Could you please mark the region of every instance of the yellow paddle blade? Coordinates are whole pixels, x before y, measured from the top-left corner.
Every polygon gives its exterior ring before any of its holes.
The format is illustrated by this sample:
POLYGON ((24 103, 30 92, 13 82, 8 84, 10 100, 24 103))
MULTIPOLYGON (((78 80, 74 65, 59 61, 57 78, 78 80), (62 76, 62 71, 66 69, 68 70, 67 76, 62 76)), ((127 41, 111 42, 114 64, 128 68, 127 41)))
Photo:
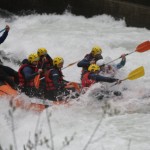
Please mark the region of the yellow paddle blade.
POLYGON ((125 79, 134 80, 143 76, 144 76, 145 72, 144 71, 144 67, 142 66, 138 68, 129 73, 128 77, 125 79))
MULTIPOLYGON (((124 81, 128 79, 130 80, 134 80, 143 76, 144 76, 145 72, 144 71, 144 67, 142 66, 134 70, 127 75, 129 76, 120 81, 124 81)), ((113 85, 111 86, 114 86, 118 84, 117 82, 113 85)))

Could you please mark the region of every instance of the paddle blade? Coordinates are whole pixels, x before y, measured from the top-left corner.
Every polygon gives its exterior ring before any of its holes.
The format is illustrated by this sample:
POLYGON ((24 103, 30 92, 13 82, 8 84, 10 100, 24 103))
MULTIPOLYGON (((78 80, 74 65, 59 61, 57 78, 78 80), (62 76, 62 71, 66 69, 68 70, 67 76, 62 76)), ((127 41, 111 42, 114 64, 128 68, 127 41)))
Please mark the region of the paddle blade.
POLYGON ((66 90, 68 88, 73 88, 78 92, 80 93, 81 92, 81 88, 79 83, 74 82, 70 82, 66 84, 68 85, 65 86, 66 90))
POLYGON ((37 75, 34 79, 34 84, 37 89, 39 88, 40 82, 40 75, 37 75))
POLYGON ((148 50, 150 50, 150 41, 146 41, 137 46, 135 51, 140 52, 140 53, 144 52, 148 50))
POLYGON ((129 73, 128 77, 125 79, 134 80, 143 76, 144 76, 145 72, 144 71, 144 67, 142 66, 138 68, 129 73))
POLYGON ((77 62, 74 62, 70 64, 63 68, 62 69, 68 68, 69 67, 79 62, 80 61, 75 61, 77 62))

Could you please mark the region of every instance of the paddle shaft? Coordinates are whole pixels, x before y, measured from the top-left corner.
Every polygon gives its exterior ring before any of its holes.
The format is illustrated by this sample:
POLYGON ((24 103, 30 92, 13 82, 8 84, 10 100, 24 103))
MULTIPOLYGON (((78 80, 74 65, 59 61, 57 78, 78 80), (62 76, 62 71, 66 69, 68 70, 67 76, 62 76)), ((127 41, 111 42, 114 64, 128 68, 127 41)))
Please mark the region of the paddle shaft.
POLYGON ((119 81, 122 81, 119 83, 116 82, 116 83, 110 86, 111 87, 115 86, 116 85, 123 83, 121 82, 127 80, 129 78, 126 78, 119 81))
MULTIPOLYGON (((133 51, 129 53, 125 54, 125 56, 129 55, 135 52, 140 52, 141 53, 146 51, 150 49, 150 41, 146 41, 142 43, 137 46, 135 51, 133 51)), ((121 57, 118 58, 109 62, 104 65, 106 65, 117 60, 121 58, 121 57)))
MULTIPOLYGON (((105 64, 106 65, 111 63, 115 61, 120 59, 122 57, 118 57, 120 58, 117 58, 105 64)), ((132 51, 132 52, 125 54, 125 56, 129 55, 137 51, 132 51)))
POLYGON ((75 61, 77 62, 74 62, 70 64, 65 67, 62 68, 62 70, 67 68, 79 62, 80 61, 75 61))
MULTIPOLYGON (((34 80, 35 87, 38 89, 39 88, 40 80, 40 74, 36 75, 36 76, 34 80)), ((45 61, 43 61, 40 69, 42 69, 45 61)))

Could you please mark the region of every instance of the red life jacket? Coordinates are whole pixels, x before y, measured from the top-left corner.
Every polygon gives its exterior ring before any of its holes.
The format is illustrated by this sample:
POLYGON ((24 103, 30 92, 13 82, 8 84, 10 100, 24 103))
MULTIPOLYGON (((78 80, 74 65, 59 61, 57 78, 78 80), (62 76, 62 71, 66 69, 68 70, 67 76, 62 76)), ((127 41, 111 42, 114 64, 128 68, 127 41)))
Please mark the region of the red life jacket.
MULTIPOLYGON (((54 69, 49 69, 45 75, 46 89, 47 91, 56 90, 56 88, 54 84, 52 79, 51 78, 51 71, 54 69)), ((59 70, 60 78, 59 79, 59 83, 61 83, 63 79, 63 75, 61 71, 62 70, 59 70)))
POLYGON ((88 72, 84 74, 81 81, 82 82, 82 86, 83 88, 86 87, 90 87, 93 83, 94 85, 95 81, 88 78, 88 77, 90 73, 91 72, 88 72))
POLYGON ((30 65, 28 64, 24 64, 19 68, 18 72, 19 80, 19 86, 22 87, 26 87, 24 86, 29 87, 34 87, 34 79, 30 80, 31 81, 26 81, 22 72, 23 69, 28 66, 29 67, 33 69, 35 73, 36 72, 38 71, 38 68, 30 65))

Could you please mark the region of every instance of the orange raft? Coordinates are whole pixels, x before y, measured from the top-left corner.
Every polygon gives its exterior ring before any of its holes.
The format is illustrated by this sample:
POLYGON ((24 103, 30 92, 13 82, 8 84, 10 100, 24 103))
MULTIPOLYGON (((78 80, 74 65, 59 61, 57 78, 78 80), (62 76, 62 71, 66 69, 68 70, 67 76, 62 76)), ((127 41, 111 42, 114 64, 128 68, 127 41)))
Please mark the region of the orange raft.
MULTIPOLYGON (((30 110, 38 112, 41 112, 42 111, 49 106, 64 104, 67 104, 68 102, 64 100, 60 101, 57 101, 41 100, 38 102, 26 102, 22 99, 21 98, 18 93, 19 92, 13 89, 9 85, 5 83, 1 83, 0 88, 0 96, 9 96, 10 98, 10 103, 12 107, 25 109, 26 110, 30 110)), ((70 82, 67 86, 66 88, 70 88, 74 87, 79 93, 80 91, 80 87, 78 83, 74 82, 70 82)))
POLYGON ((18 93, 17 91, 13 89, 7 84, 4 84, 0 86, 0 96, 9 96, 10 98, 10 103, 12 107, 21 108, 28 110, 31 110, 39 112, 44 110, 45 109, 45 105, 41 104, 38 104, 30 102, 31 103, 27 102, 27 103, 22 100, 19 98, 17 98, 19 94, 18 93))

